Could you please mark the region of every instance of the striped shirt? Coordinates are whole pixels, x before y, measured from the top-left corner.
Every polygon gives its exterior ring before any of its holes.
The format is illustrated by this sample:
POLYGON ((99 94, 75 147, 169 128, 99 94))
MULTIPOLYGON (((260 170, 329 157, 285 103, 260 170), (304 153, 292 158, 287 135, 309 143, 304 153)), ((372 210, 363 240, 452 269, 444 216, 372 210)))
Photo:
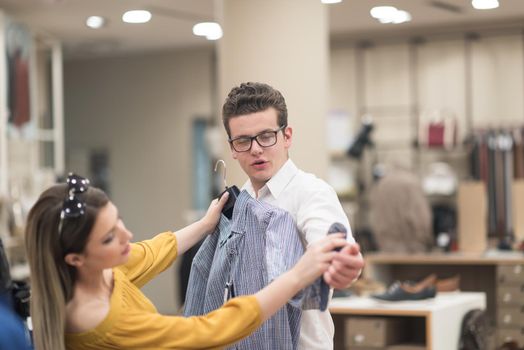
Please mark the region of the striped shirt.
MULTIPOLYGON (((246 191, 242 191, 236 201, 231 222, 223 215, 216 231, 205 240, 193 261, 189 280, 184 312, 185 316, 202 315, 218 308, 229 298, 236 296, 256 293, 275 278, 295 265, 304 252, 304 245, 292 217, 285 211, 252 198, 246 191)), ((255 333, 235 344, 231 349, 267 350, 280 349, 297 349, 302 309, 320 308, 320 277, 315 283, 297 295, 259 328, 255 333)))

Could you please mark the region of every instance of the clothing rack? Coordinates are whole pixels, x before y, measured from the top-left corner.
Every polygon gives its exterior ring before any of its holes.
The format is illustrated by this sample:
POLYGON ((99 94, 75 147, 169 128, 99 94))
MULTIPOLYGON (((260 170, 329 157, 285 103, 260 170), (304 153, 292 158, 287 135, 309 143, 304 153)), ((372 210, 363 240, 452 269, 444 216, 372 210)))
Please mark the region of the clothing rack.
POLYGON ((471 146, 469 157, 470 161, 470 174, 473 179, 481 181, 485 183, 488 195, 488 228, 490 236, 496 236, 502 239, 512 239, 514 233, 512 203, 512 187, 514 179, 524 179, 524 127, 508 129, 487 129, 475 130, 469 138, 471 146))

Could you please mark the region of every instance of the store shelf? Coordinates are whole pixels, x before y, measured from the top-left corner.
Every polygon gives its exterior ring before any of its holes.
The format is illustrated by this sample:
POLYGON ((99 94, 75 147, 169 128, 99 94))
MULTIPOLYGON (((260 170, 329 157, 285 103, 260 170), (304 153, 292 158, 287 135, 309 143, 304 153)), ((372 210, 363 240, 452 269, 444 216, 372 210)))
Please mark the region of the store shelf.
MULTIPOLYGON (((497 340, 493 339, 498 345, 502 344, 502 338, 511 336, 513 329, 509 329, 506 324, 500 322, 501 313, 506 312, 508 307, 518 310, 524 309, 524 283, 522 279, 522 273, 524 269, 524 254, 520 252, 510 252, 494 250, 490 250, 484 253, 429 253, 407 254, 389 254, 379 253, 365 255, 366 267, 364 271, 366 278, 379 281, 388 285, 394 281, 418 280, 430 274, 435 274, 440 278, 445 278, 453 276, 460 276, 460 290, 471 292, 484 292, 486 296, 486 312, 489 321, 496 331, 497 340)), ((519 334, 524 334, 524 326, 516 329, 519 334)))
POLYGON ((366 262, 369 264, 381 265, 388 264, 394 264, 417 265, 421 264, 444 265, 491 265, 498 264, 505 265, 524 264, 524 254, 517 252, 489 251, 485 253, 464 253, 460 252, 446 253, 429 253, 407 254, 377 253, 371 253, 366 255, 366 262))

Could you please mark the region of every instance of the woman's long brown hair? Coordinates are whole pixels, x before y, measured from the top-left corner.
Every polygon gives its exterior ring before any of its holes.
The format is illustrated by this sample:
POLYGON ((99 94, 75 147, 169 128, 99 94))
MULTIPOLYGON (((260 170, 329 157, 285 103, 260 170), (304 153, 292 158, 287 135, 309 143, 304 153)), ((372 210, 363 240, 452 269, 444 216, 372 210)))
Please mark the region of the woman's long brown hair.
POLYGON ((83 252, 99 211, 103 207, 110 201, 103 191, 91 187, 86 192, 75 195, 86 204, 86 210, 84 215, 76 218, 67 218, 63 220, 61 232, 58 232, 63 201, 68 194, 68 188, 66 184, 54 186, 43 192, 32 208, 28 216, 25 238, 26 248, 30 269, 31 301, 31 316, 33 327, 33 337, 36 350, 65 350, 64 338, 65 328, 65 305, 72 299, 76 277, 76 269, 65 262, 64 258, 66 254, 83 252))

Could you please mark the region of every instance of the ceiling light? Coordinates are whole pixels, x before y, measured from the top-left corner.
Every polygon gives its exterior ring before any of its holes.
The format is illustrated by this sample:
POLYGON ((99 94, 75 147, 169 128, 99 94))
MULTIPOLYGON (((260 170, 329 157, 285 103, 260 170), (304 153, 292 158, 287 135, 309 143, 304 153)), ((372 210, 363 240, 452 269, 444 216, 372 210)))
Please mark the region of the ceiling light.
POLYGON ((370 15, 381 23, 386 24, 390 23, 395 24, 399 24, 411 21, 412 17, 408 11, 400 10, 392 6, 378 6, 370 9, 370 15))
POLYGON ((223 34, 221 27, 218 23, 214 22, 202 22, 195 25, 194 24, 193 30, 193 34, 199 36, 204 36, 209 40, 216 40, 221 38, 223 34))
POLYGON ((342 0, 321 0, 321 3, 326 4, 333 4, 342 2, 342 0))
POLYGON ((145 10, 131 10, 133 11, 128 11, 123 14, 122 19, 124 22, 129 23, 144 23, 149 22, 152 16, 150 12, 145 10))
POLYGON ((106 22, 105 18, 104 18, 100 16, 91 16, 87 18, 86 23, 87 26, 94 29, 98 29, 104 26, 106 22))
POLYGON ((378 7, 373 7, 370 11, 370 13, 372 17, 377 19, 384 18, 388 18, 392 16, 398 11, 395 7, 391 6, 376 6, 378 7))
POLYGON ((499 3, 498 0, 472 0, 472 5, 475 9, 479 10, 494 9, 499 7, 499 3))
POLYGON ((399 10, 394 15, 392 23, 397 24, 403 23, 411 21, 412 18, 409 12, 403 10, 399 10))

